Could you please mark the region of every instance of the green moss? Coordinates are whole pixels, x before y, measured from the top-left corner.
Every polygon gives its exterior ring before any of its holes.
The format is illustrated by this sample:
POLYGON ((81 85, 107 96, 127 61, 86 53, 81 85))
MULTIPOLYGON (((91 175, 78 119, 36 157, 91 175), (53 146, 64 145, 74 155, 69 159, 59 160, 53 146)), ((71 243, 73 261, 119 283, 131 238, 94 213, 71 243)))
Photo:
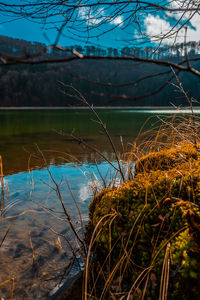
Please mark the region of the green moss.
POLYGON ((135 167, 137 173, 144 172, 148 172, 158 170, 166 170, 171 169, 177 166, 182 163, 189 162, 200 159, 200 154, 198 150, 199 144, 196 148, 194 145, 190 144, 184 144, 176 148, 173 148, 156 152, 152 152, 148 154, 137 160, 136 167, 136 169, 135 167))
MULTIPOLYGON (((95 197, 90 207, 90 221, 87 234, 90 238, 95 227, 102 217, 106 216, 99 226, 100 234, 97 235, 95 243, 95 255, 97 260, 103 263, 108 255, 109 249, 112 249, 109 262, 113 268, 121 260, 121 264, 118 270, 124 270, 124 278, 132 278, 133 281, 139 276, 142 270, 151 266, 157 279, 157 284, 148 288, 148 294, 152 296, 154 293, 158 298, 159 292, 159 280, 161 276, 164 259, 167 249, 170 244, 170 256, 169 254, 170 266, 169 294, 176 300, 187 294, 187 290, 192 288, 191 293, 195 297, 199 291, 195 285, 199 275, 200 260, 199 256, 194 257, 194 252, 200 249, 197 241, 198 235, 197 229, 192 228, 190 219, 195 216, 200 229, 199 219, 200 213, 199 209, 200 201, 200 158, 199 153, 196 148, 191 145, 184 145, 180 148, 172 149, 155 153, 149 154, 138 161, 136 165, 136 174, 134 180, 125 182, 117 189, 108 189, 103 191, 95 197), (183 286, 183 282, 189 282, 190 288, 188 287, 188 283, 183 286)), ((146 282, 144 281, 141 286, 146 282)))

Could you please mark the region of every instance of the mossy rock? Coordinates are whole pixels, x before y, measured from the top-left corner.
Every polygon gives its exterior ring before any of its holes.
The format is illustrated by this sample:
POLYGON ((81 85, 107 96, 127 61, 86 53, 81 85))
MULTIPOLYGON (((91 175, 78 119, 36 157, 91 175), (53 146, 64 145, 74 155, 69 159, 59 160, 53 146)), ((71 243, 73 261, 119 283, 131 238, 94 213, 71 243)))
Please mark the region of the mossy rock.
POLYGON ((164 150, 157 152, 152 152, 138 159, 135 167, 136 173, 147 172, 158 170, 166 170, 171 169, 182 163, 189 162, 200 159, 200 145, 186 144, 184 144, 180 146, 177 146, 177 148, 173 148, 164 150))
POLYGON ((123 277, 125 283, 130 282, 130 286, 144 273, 144 280, 140 281, 139 289, 143 291, 147 277, 146 296, 152 299, 159 299, 160 284, 164 287, 162 277, 167 268, 170 264, 169 275, 168 295, 173 299, 190 299, 191 295, 197 300, 200 294, 198 283, 200 276, 200 208, 200 163, 198 149, 190 145, 184 145, 179 148, 149 154, 136 163, 136 174, 134 180, 125 182, 118 188, 104 190, 96 196, 90 207, 90 219, 87 234, 90 238, 97 225, 94 252, 94 257, 102 264, 109 261, 109 269, 115 270, 115 277, 123 277), (159 157, 159 164, 156 165, 156 157, 159 157), (145 164, 145 172, 141 166, 145 164), (169 164, 166 162, 169 154, 169 164), (175 161, 178 156, 178 162, 175 161))

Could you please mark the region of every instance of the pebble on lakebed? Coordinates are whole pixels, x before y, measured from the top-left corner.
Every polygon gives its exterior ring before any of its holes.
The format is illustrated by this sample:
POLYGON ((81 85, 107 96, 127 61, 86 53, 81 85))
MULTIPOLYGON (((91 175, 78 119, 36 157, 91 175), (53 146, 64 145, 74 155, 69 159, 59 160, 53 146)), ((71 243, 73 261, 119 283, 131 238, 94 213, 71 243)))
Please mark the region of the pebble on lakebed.
POLYGON ((139 159, 136 163, 134 180, 123 183, 120 187, 105 189, 95 196, 90 206, 90 219, 87 229, 87 240, 89 244, 96 225, 99 223, 95 236, 95 242, 93 248, 94 261, 99 262, 101 267, 106 260, 104 271, 114 270, 113 281, 120 277, 122 290, 125 289, 129 290, 135 281, 139 279, 136 284, 138 297, 145 290, 149 299, 158 299, 161 291, 167 292, 170 299, 199 299, 200 291, 200 177, 200 145, 183 144, 173 148, 151 153, 139 159))

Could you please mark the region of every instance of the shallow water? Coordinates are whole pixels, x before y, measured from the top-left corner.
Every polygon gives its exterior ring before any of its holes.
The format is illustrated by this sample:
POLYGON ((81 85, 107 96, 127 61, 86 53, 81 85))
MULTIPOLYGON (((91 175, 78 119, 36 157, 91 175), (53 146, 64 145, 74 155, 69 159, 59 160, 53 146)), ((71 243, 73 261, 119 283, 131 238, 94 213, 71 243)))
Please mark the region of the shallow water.
MULTIPOLYGON (((74 242, 74 236, 71 231, 57 194, 53 189, 55 186, 49 174, 48 170, 46 168, 29 172, 23 172, 12 175, 9 175, 4 178, 4 184, 9 186, 9 192, 5 196, 5 208, 2 212, 0 238, 1 241, 11 222, 15 221, 10 231, 0 249, 0 270, 4 270, 0 274, 1 282, 5 281, 10 278, 15 278, 15 282, 14 299, 25 299, 42 298, 46 299, 48 293, 54 289, 55 285, 59 283, 61 274, 65 279, 64 272, 73 256, 69 247, 65 239, 69 241, 75 250, 77 247, 74 242), (31 242, 33 246, 36 265, 33 269, 31 242), (56 243, 59 234, 61 234, 60 238, 61 246, 59 250, 56 243)), ((92 192, 89 187, 98 182, 97 188, 100 188, 98 181, 100 180, 94 164, 87 164, 76 166, 70 163, 59 166, 50 166, 49 170, 56 181, 59 184, 63 202, 73 221, 74 226, 80 233, 80 222, 78 212, 67 185, 67 181, 76 200, 80 209, 83 224, 86 224, 87 219, 88 207, 92 197, 92 192)), ((105 178, 109 168, 107 164, 102 162, 98 166, 101 173, 105 178)), ((3 286, 0 295, 6 299, 9 299, 9 289, 3 286)), ((79 269, 72 270, 75 274, 79 269)))
MULTIPOLYGON (((61 135, 56 132, 62 130, 68 133, 74 132, 76 136, 83 137, 90 147, 95 147, 108 159, 115 164, 115 157, 108 139, 96 123, 91 120, 95 117, 87 110, 1 110, 0 115, 0 154, 3 160, 4 184, 5 193, 1 200, 1 217, 0 244, 9 227, 9 231, 0 248, 0 283, 14 277, 15 284, 14 293, 14 299, 47 299, 50 292, 65 278, 69 263, 73 257, 69 245, 69 241, 74 248, 78 247, 65 216, 60 202, 55 190, 56 186, 50 175, 50 173, 59 185, 63 201, 70 215, 77 230, 81 232, 79 215, 72 196, 68 188, 68 183, 80 209, 84 225, 87 221, 88 207, 93 196, 90 186, 100 189, 102 183, 99 173, 109 182, 114 172, 113 168, 92 150, 82 146, 71 137, 66 135, 61 135), (60 239, 58 244, 58 235, 60 239)), ((156 120, 155 114, 172 114, 174 110, 126 110, 102 110, 98 112, 106 124, 118 151, 122 150, 122 139, 124 144, 133 142, 144 122, 150 117, 145 129, 149 129, 156 120)), ((0 296, 8 300, 10 296, 10 282, 0 287, 0 296)))

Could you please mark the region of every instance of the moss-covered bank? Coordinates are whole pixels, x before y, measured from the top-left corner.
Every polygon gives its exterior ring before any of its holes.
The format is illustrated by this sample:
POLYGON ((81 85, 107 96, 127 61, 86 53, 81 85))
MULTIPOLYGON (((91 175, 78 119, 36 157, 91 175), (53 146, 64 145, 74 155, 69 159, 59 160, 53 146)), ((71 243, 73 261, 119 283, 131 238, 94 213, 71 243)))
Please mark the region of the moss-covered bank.
POLYGON ((135 299, 145 298, 154 299, 168 295, 168 299, 199 299, 200 291, 200 176, 200 145, 194 146, 187 143, 178 147, 146 155, 137 161, 134 180, 125 182, 118 188, 112 188, 104 190, 94 198, 90 206, 90 221, 87 234, 91 241, 91 234, 96 227, 95 241, 93 251, 95 258, 101 265, 106 283, 109 287, 105 292, 117 281, 119 290, 130 294, 135 299))

